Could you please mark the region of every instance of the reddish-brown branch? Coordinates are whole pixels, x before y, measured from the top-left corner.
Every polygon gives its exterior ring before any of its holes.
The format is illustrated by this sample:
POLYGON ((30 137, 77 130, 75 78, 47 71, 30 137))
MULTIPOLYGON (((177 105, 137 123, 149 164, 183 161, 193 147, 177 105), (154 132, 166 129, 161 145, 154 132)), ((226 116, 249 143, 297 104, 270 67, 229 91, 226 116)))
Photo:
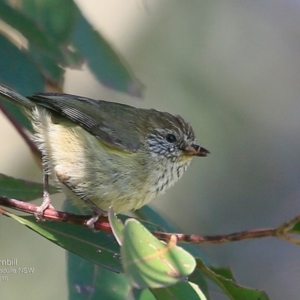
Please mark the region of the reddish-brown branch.
POLYGON ((4 106, 1 102, 0 105, 0 109, 7 118, 11 123, 16 130, 20 135, 28 146, 34 155, 35 156, 41 159, 41 154, 37 147, 29 137, 27 133, 24 130, 24 129, 14 118, 4 106))
MULTIPOLYGON (((258 229, 227 234, 221 235, 206 235, 184 234, 176 233, 175 235, 177 236, 178 242, 183 242, 195 244, 221 244, 231 242, 244 240, 248 239, 268 237, 277 236, 276 229, 267 228, 265 229, 258 229)), ((175 233, 153 232, 153 235, 162 240, 168 241, 173 234, 175 233)))
MULTIPOLYGON (((152 232, 154 236, 155 236, 161 240, 168 241, 170 240, 172 235, 176 235, 178 242, 184 242, 196 244, 220 244, 230 242, 256 238, 273 237, 277 237, 296 244, 300 244, 299 240, 289 235, 293 233, 292 229, 295 224, 300 221, 300 216, 297 217, 287 222, 276 228, 257 229, 222 235, 216 235, 212 236, 208 235, 204 235, 184 234, 178 233, 152 232)), ((59 211, 52 209, 46 209, 44 212, 44 218, 48 220, 72 223, 84 226, 86 226, 87 221, 93 216, 89 215, 78 215, 59 211)), ((0 205, 31 214, 36 213, 38 206, 30 203, 4 197, 0 197, 0 205)), ((102 216, 94 225, 94 229, 112 233, 112 230, 107 217, 102 216)), ((0 209, 0 213, 5 214, 5 210, 0 209)))
MULTIPOLYGON (((65 222, 86 226, 86 222, 93 216, 89 215, 80 215, 58 211, 54 209, 49 208, 44 211, 43 218, 46 220, 65 222)), ((20 211, 26 213, 30 214, 34 214, 37 212, 38 206, 31 203, 21 201, 1 196, 0 197, 0 205, 20 211)), ((99 218, 99 219, 94 225, 94 229, 108 232, 112 232, 110 225, 108 221, 108 218, 103 216, 99 218)))

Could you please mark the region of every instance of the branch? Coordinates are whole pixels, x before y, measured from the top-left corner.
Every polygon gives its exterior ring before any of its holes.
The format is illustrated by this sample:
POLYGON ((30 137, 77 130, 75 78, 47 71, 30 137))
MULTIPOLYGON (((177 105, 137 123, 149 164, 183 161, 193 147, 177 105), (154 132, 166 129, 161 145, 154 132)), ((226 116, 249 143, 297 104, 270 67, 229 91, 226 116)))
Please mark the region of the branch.
MULTIPOLYGON (((45 220, 53 221, 66 222, 84 226, 87 226, 86 223, 93 215, 80 215, 58 211, 54 209, 49 208, 44 211, 43 216, 45 220)), ((1 196, 0 197, 0 205, 33 215, 38 212, 38 206, 30 203, 17 200, 1 196)), ((94 230, 100 230, 108 232, 112 232, 109 222, 107 217, 101 216, 98 220, 94 225, 94 230)), ((5 215, 6 211, 0 208, 0 213, 5 215)))
MULTIPOLYGON (((170 241, 172 235, 176 235, 178 242, 185 242, 195 244, 221 244, 236 241, 240 241, 248 239, 272 237, 276 237, 300 246, 300 240, 290 235, 293 234, 299 234, 297 231, 293 230, 294 226, 300 221, 300 215, 284 223, 276 228, 257 229, 221 235, 198 235, 192 234, 170 233, 155 231, 151 233, 161 240, 170 241)), ((84 226, 87 226, 87 222, 93 215, 79 215, 55 210, 49 208, 44 211, 43 217, 47 220, 65 222, 71 223, 84 226)), ((34 214, 37 212, 38 206, 33 204, 1 196, 0 197, 0 205, 30 214, 34 214)), ((107 217, 101 216, 98 221, 94 225, 94 229, 111 233, 112 230, 107 217)), ((6 211, 0 208, 0 213, 5 215, 6 211)))
POLYGON ((41 161, 41 154, 37 147, 29 137, 27 133, 26 133, 24 129, 18 122, 10 113, 1 102, 0 104, 0 109, 13 126, 23 139, 32 152, 34 156, 39 158, 41 161))

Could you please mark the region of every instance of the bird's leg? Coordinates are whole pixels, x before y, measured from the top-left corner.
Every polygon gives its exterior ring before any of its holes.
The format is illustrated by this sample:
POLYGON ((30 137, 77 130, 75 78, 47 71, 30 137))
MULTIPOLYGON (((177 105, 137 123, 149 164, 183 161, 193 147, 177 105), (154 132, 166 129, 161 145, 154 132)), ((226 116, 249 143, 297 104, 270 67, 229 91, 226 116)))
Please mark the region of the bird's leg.
POLYGON ((49 175, 48 175, 45 170, 43 173, 43 200, 42 204, 38 207, 36 212, 35 215, 37 221, 44 221, 43 215, 44 211, 48 208, 55 208, 51 205, 51 201, 49 193, 49 175))
POLYGON ((75 194, 76 196, 77 196, 84 201, 87 206, 93 210, 93 217, 90 218, 86 223, 87 226, 91 229, 95 228, 94 227, 95 222, 96 223, 100 216, 107 216, 107 212, 103 210, 99 207, 93 202, 89 199, 83 196, 79 195, 76 195, 76 194, 74 191, 75 189, 73 185, 68 181, 70 177, 63 174, 57 169, 59 168, 55 168, 56 175, 59 181, 75 194))
MULTIPOLYGON (((86 225, 91 229, 95 228, 94 227, 94 225, 98 220, 100 216, 107 216, 108 214, 107 212, 103 210, 99 207, 93 202, 89 199, 84 197, 80 197, 85 203, 87 206, 93 210, 93 215, 88 221, 87 219, 86 225)), ((72 187, 67 183, 62 183, 70 189, 72 190, 72 187)))

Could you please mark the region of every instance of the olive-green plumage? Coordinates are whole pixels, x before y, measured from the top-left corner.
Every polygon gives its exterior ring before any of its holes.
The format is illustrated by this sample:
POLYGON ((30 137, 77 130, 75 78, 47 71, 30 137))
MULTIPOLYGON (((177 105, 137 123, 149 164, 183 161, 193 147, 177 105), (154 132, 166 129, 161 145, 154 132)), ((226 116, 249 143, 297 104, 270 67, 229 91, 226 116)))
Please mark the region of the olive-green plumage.
POLYGON ((35 131, 34 139, 43 156, 44 170, 54 181, 63 183, 64 191, 72 198, 94 203, 103 211, 107 211, 110 205, 118 213, 136 209, 148 203, 161 194, 181 177, 194 156, 206 156, 209 152, 195 144, 195 137, 192 127, 179 116, 175 116, 165 112, 160 112, 153 109, 140 109, 126 105, 64 94, 42 93, 26 98, 5 87, 0 85, 0 98, 15 102, 24 107, 31 120, 35 131))

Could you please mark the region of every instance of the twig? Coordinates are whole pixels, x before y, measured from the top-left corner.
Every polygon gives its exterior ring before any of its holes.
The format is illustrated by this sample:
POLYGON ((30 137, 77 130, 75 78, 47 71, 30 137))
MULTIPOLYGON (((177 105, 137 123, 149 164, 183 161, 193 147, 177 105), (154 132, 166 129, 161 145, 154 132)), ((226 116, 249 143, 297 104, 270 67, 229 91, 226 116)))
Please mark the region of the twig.
MULTIPOLYGON (((259 238, 272 237, 277 236, 276 229, 267 228, 265 229, 257 229, 239 232, 227 234, 219 235, 206 235, 186 234, 176 233, 175 235, 177 236, 178 242, 184 242, 194 244, 222 244, 230 242, 246 240, 247 239, 259 238)), ((154 232, 152 234, 162 240, 169 240, 174 233, 154 232)))
MULTIPOLYGON (((89 215, 80 215, 58 211, 54 209, 49 208, 44 211, 43 216, 45 220, 53 221, 66 222, 86 226, 86 222, 93 216, 89 215)), ((30 203, 17 200, 1 196, 0 197, 0 205, 20 211, 26 213, 34 215, 37 212, 38 206, 30 203)), ((108 221, 107 217, 101 216, 95 224, 94 229, 108 232, 112 232, 110 225, 108 221)), ((0 213, 5 214, 1 210, 0 213)))
POLYGON ((37 147, 33 142, 28 135, 24 130, 24 129, 14 118, 10 113, 4 106, 1 102, 0 104, 0 109, 10 122, 23 139, 34 155, 34 156, 39 158, 41 161, 41 154, 37 147))
POLYGON ((294 227, 296 223, 300 222, 300 215, 299 215, 294 218, 284 223, 276 229, 276 236, 278 236, 278 237, 294 244, 300 245, 300 239, 298 238, 292 237, 291 234, 298 234, 299 236, 299 232, 294 231, 293 228, 294 227))
MULTIPOLYGON (((300 245, 300 240, 289 235, 292 234, 298 234, 293 229, 296 223, 300 222, 300 215, 276 228, 257 229, 221 235, 198 235, 192 234, 170 233, 156 231, 151 233, 161 240, 169 241, 173 235, 176 235, 178 242, 184 242, 196 244, 221 244, 236 241, 240 241, 248 239, 272 237, 277 237, 289 242, 300 245)), ((86 226, 87 221, 93 216, 89 215, 80 215, 59 211, 52 209, 45 209, 43 217, 47 220, 66 222, 86 226)), ((0 196, 0 205, 30 214, 36 213, 38 206, 30 203, 4 197, 0 196)), ((102 216, 94 225, 94 229, 112 233, 112 230, 107 217, 102 216)), ((1 209, 0 213, 5 214, 5 210, 1 209)))

